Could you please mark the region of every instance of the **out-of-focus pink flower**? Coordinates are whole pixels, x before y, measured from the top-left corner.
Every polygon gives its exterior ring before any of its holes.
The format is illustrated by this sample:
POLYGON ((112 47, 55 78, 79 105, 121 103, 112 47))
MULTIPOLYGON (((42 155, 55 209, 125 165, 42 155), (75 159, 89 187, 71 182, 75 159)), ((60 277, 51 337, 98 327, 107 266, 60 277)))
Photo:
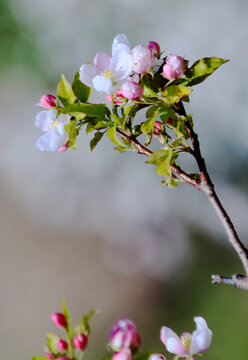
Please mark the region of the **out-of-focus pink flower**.
POLYGON ((88 337, 86 335, 82 334, 77 334, 73 339, 73 341, 74 347, 82 351, 85 349, 88 343, 88 337))
POLYGON ((130 319, 126 318, 125 318, 116 322, 112 329, 111 328, 110 337, 110 344, 113 350, 116 351, 120 351, 123 349, 127 349, 131 347, 135 350, 139 348, 141 344, 141 340, 140 336, 137 331, 136 326, 130 319))
POLYGON ((110 94, 114 92, 118 81, 124 80, 128 77, 131 72, 132 61, 131 58, 131 51, 128 39, 125 34, 118 34, 114 39, 112 47, 112 58, 107 54, 103 52, 97 53, 94 59, 94 65, 83 64, 80 69, 80 80, 88 86, 93 87, 98 91, 102 91, 108 94, 110 94))
POLYGON ((152 52, 152 54, 158 58, 160 54, 160 47, 158 43, 153 41, 149 41, 148 47, 152 52))
POLYGON ((192 334, 187 332, 183 333, 180 337, 171 329, 167 327, 163 326, 161 329, 160 336, 161 340, 164 344, 169 352, 178 355, 192 356, 198 354, 205 352, 211 344, 212 338, 212 331, 208 327, 206 322, 204 318, 200 317, 195 317, 194 320, 197 326, 196 330, 192 334))
POLYGON ((162 122, 156 121, 155 121, 153 134, 158 136, 160 131, 161 131, 161 127, 163 124, 162 122))
POLYGON ((155 354, 151 354, 148 359, 149 360, 166 360, 165 356, 161 355, 163 354, 156 353, 155 354))
POLYGON ((65 316, 61 313, 53 313, 51 317, 51 318, 55 325, 59 327, 66 328, 67 326, 67 321, 65 316))
POLYGON ((168 57, 164 66, 163 67, 163 74, 166 78, 170 80, 173 79, 180 77, 183 74, 184 70, 184 62, 182 57, 174 55, 172 55, 168 57))
POLYGON ((130 349, 126 348, 123 349, 119 352, 114 353, 112 357, 112 360, 132 360, 132 353, 130 349))
MULTIPOLYGON (((123 96, 122 96, 120 91, 118 89, 116 92, 116 97, 113 93, 112 97, 113 95, 113 101, 115 105, 122 105, 124 103, 123 98, 123 96)), ((107 93, 106 98, 109 102, 112 102, 112 98, 110 94, 108 94, 107 93)))
POLYGON ((56 107, 56 97, 52 95, 48 94, 46 94, 41 98, 40 102, 39 106, 40 105, 48 109, 50 109, 52 107, 56 107))
POLYGON ((66 351, 68 349, 68 345, 66 341, 62 339, 60 339, 57 344, 58 350, 62 352, 66 351))
POLYGON ((121 95, 122 96, 130 100, 137 100, 142 97, 143 93, 143 89, 142 88, 138 83, 131 81, 127 82, 125 82, 121 87, 119 91, 121 95))
POLYGON ((69 140, 68 140, 65 145, 61 146, 57 151, 59 152, 63 152, 67 151, 69 143, 69 140))
POLYGON ((45 357, 50 360, 51 360, 55 359, 54 355, 51 353, 46 353, 45 357))
POLYGON ((146 46, 142 45, 138 45, 133 48, 132 53, 132 70, 137 73, 140 74, 144 74, 150 71, 151 70, 154 59, 151 49, 146 46))

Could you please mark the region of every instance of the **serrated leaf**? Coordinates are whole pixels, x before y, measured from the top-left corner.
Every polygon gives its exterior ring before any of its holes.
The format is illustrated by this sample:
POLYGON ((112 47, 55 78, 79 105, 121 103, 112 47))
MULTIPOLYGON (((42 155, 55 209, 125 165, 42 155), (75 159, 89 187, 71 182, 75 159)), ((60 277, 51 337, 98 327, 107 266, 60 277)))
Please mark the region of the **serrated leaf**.
POLYGON ((179 85, 172 85, 167 87, 166 87, 164 91, 161 93, 166 97, 166 101, 171 105, 179 102, 182 98, 186 97, 191 93, 192 89, 188 88, 190 87, 179 85))
POLYGON ((96 132, 94 136, 91 140, 90 143, 90 148, 92 152, 94 149, 102 138, 104 134, 104 132, 96 132))
POLYGON ((217 69, 223 64, 229 61, 230 60, 226 60, 216 57, 210 57, 208 58, 204 58, 200 59, 193 64, 185 73, 186 79, 181 83, 185 85, 192 86, 200 83, 203 81, 209 76, 217 69))
POLYGON ((54 354, 60 353, 59 352, 57 345, 60 338, 58 336, 51 333, 47 333, 46 335, 47 339, 47 346, 50 352, 51 352, 54 354))
POLYGON ((80 81, 79 76, 79 72, 77 72, 74 78, 72 88, 76 97, 83 103, 87 102, 91 94, 92 90, 93 89, 89 87, 80 81))
POLYGON ((66 317, 67 323, 67 330, 69 338, 71 337, 71 325, 70 316, 67 305, 66 304, 65 300, 62 300, 62 311, 65 317, 66 317))
POLYGON ((116 126, 114 125, 113 127, 109 128, 107 132, 106 131, 106 136, 108 136, 112 142, 119 146, 124 147, 123 143, 118 139, 116 132, 116 126))
POLYGON ((62 73, 61 78, 61 79, 58 85, 57 90, 57 94, 62 103, 65 105, 73 104, 76 100, 77 99, 70 84, 67 80, 65 76, 62 73))
POLYGON ((149 161, 147 161, 147 163, 151 163, 159 167, 155 170, 159 175, 170 176, 171 176, 171 171, 170 166, 173 155, 173 151, 171 149, 168 149, 164 150, 159 150, 155 152, 150 156, 149 161))
POLYGON ((90 104, 80 103, 76 103, 64 107, 63 109, 63 113, 68 114, 79 113, 83 113, 87 115, 88 116, 101 117, 103 118, 106 117, 104 116, 109 114, 109 110, 106 106, 105 104, 90 104))
POLYGON ((76 149, 77 148, 76 143, 76 139, 78 135, 79 131, 77 128, 77 120, 71 120, 70 123, 65 125, 65 127, 64 127, 68 135, 69 139, 68 147, 72 149, 76 149))
POLYGON ((164 185, 170 188, 175 188, 181 181, 177 179, 175 179, 171 177, 166 177, 165 180, 161 181, 164 185))

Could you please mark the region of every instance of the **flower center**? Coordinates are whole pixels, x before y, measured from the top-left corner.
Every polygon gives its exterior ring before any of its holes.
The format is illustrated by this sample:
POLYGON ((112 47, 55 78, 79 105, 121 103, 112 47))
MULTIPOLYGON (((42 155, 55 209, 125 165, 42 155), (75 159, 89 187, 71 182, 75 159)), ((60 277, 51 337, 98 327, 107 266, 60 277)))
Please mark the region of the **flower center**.
POLYGON ((184 348, 189 352, 191 343, 191 334, 185 334, 181 336, 181 342, 184 348))
POLYGON ((112 76, 110 68, 109 69, 104 71, 103 74, 104 77, 108 79, 112 80, 112 76))
POLYGON ((52 121, 50 127, 51 128, 52 128, 56 127, 59 123, 59 121, 52 121))

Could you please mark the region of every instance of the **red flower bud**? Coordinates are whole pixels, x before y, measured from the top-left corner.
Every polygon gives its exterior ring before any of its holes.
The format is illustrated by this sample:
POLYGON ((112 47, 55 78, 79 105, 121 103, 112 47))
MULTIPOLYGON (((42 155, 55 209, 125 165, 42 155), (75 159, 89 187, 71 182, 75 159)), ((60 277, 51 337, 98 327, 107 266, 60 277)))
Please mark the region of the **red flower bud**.
POLYGON ((159 135, 159 131, 161 131, 161 125, 163 125, 161 122, 157 121, 155 121, 153 134, 155 135, 159 135))
POLYGON ((62 352, 66 351, 68 349, 68 345, 66 341, 62 339, 60 339, 57 344, 58 350, 62 352))
POLYGON ((43 96, 40 101, 41 105, 48 109, 52 107, 56 107, 56 101, 55 103, 56 98, 55 96, 48 94, 47 94, 43 96))
POLYGON ((160 53, 160 47, 158 43, 153 41, 149 41, 148 47, 152 52, 154 56, 159 57, 160 53))
POLYGON ((86 335, 82 334, 77 334, 73 339, 73 341, 74 347, 82 351, 85 350, 86 347, 88 343, 88 337, 86 335))
POLYGON ((51 317, 51 318, 55 325, 59 327, 66 328, 67 326, 67 321, 65 316, 61 313, 53 313, 51 317))

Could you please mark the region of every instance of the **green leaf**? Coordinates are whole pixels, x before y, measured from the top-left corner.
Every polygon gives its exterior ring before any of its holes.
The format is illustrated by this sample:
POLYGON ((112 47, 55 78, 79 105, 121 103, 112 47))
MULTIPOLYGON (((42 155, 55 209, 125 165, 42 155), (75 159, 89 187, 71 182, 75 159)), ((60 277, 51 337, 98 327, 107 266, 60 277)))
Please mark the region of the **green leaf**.
POLYGON ((153 134, 154 128, 154 126, 156 118, 154 115, 153 117, 152 117, 146 121, 141 125, 141 131, 145 134, 153 134))
POLYGON ((71 338, 71 325, 70 316, 65 300, 62 300, 62 310, 64 311, 62 311, 65 317, 66 317, 67 323, 67 330, 69 338, 71 338))
POLYGON ((47 333, 46 335, 47 339, 47 346, 50 352, 51 352, 54 354, 60 353, 59 352, 57 345, 58 342, 60 338, 58 338, 60 337, 51 333, 47 333))
POLYGON ((93 118, 95 119, 91 119, 90 123, 89 121, 86 128, 86 134, 90 133, 91 131, 96 130, 107 128, 112 123, 107 121, 106 121, 99 118, 93 118))
POLYGON ((173 151, 171 149, 167 149, 165 150, 159 150, 155 152, 150 156, 149 161, 147 161, 147 163, 151 163, 159 167, 155 170, 159 175, 170 176, 171 176, 171 171, 170 166, 172 159, 173 155, 173 151))
POLYGON ((154 105, 150 107, 146 112, 146 118, 151 118, 149 117, 153 116, 154 112, 160 107, 158 105, 154 105))
POLYGON ((164 185, 169 187, 170 188, 175 188, 181 181, 177 179, 175 179, 171 177, 166 177, 165 180, 162 181, 162 182, 164 185))
POLYGON ((64 107, 63 109, 63 113, 68 114, 79 113, 83 113, 87 115, 87 116, 91 116, 96 117, 94 116, 101 117, 105 118, 104 117, 109 114, 109 110, 106 106, 105 104, 92 104, 80 103, 76 103, 64 107))
POLYGON ((165 96, 168 103, 169 104, 171 105, 179 102, 182 98, 187 97, 191 92, 193 90, 186 86, 176 85, 173 85, 166 87, 164 91, 162 92, 163 96, 165 96))
POLYGON ((118 139, 116 132, 116 125, 112 126, 114 127, 109 128, 107 132, 106 131, 106 136, 108 136, 111 140, 114 143, 119 146, 124 147, 123 143, 118 139))
POLYGON ((46 360, 48 359, 44 356, 36 355, 32 357, 31 360, 46 360))
POLYGON ((57 94, 62 103, 65 105, 73 104, 76 100, 76 98, 72 88, 70 84, 67 80, 63 74, 61 75, 61 79, 58 85, 57 90, 57 94))
POLYGON ((77 128, 77 120, 71 120, 70 123, 65 125, 64 127, 68 135, 69 139, 68 147, 74 149, 76 149, 77 148, 76 143, 76 139, 78 135, 79 131, 77 128))
POLYGON ((82 318, 80 324, 74 328, 73 333, 73 337, 75 334, 82 333, 87 336, 90 334, 91 330, 91 328, 89 322, 92 318, 93 317, 101 311, 98 309, 94 309, 96 310, 92 310, 82 318))
POLYGON ((90 96, 91 95, 92 89, 80 81, 79 76, 79 72, 77 72, 74 78, 72 88, 76 97, 83 103, 87 102, 90 96))
POLYGON ((142 109, 151 105, 144 104, 140 104, 136 103, 138 104, 130 105, 126 106, 124 109, 124 113, 125 117, 130 116, 128 117, 134 118, 137 112, 142 109))
POLYGON ((90 143, 90 148, 92 152, 96 146, 102 138, 104 134, 104 132, 96 132, 94 136, 91 140, 90 143))
POLYGON ((217 69, 223 64, 229 61, 230 60, 226 60, 216 57, 211 57, 207 58, 203 58, 195 62, 185 73, 186 79, 181 83, 185 85, 192 86, 198 84, 202 82, 217 69))
POLYGON ((124 129, 125 124, 126 122, 126 118, 124 117, 121 118, 115 115, 111 116, 113 117, 114 123, 122 129, 124 129))
POLYGON ((179 139, 183 137, 186 139, 190 138, 189 137, 188 131, 186 125, 187 118, 183 116, 180 116, 178 120, 175 132, 176 135, 179 139))

